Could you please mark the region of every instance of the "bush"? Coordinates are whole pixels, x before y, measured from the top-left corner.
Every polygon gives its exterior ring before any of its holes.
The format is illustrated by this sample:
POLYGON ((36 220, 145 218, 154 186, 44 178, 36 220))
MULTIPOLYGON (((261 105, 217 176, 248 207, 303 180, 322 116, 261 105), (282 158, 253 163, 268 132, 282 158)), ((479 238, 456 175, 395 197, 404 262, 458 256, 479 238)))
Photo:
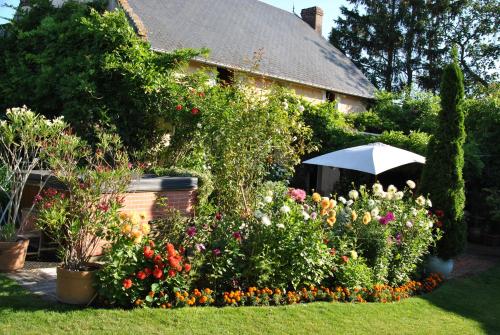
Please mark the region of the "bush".
POLYGON ((454 62, 446 66, 443 73, 441 88, 441 103, 442 107, 439 117, 439 125, 437 130, 433 135, 429 144, 427 158, 427 162, 422 175, 422 192, 431 195, 437 209, 444 211, 445 215, 443 219, 445 234, 439 245, 439 256, 447 259, 457 256, 465 249, 466 239, 466 226, 463 218, 465 203, 465 194, 463 177, 465 132, 464 121, 465 117, 464 108, 464 96, 463 75, 455 59, 454 62))

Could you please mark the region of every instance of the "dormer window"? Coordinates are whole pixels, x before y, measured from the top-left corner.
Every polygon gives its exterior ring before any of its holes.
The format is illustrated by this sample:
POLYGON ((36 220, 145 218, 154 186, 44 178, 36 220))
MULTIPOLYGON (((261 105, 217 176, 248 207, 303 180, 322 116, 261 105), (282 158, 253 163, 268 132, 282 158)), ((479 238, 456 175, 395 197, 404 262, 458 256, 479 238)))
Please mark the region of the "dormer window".
POLYGON ((336 100, 336 94, 334 92, 330 91, 326 91, 326 101, 331 102, 335 102, 336 100))

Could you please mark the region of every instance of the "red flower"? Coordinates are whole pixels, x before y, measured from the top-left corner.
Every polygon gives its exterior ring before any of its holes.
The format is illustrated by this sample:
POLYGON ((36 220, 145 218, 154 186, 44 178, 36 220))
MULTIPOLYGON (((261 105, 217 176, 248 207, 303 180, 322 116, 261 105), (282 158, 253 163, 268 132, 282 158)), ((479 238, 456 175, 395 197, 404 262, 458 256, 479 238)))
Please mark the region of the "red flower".
POLYGON ((441 228, 442 228, 443 224, 442 221, 437 221, 436 223, 436 227, 441 228))
POLYGON ((347 263, 349 261, 349 257, 348 257, 344 255, 343 257, 342 255, 342 261, 343 259, 344 263, 347 263))
POLYGON ((132 280, 128 278, 126 279, 124 279, 123 282, 123 286, 125 289, 129 289, 132 285, 132 280))
POLYGON ((191 265, 189 264, 184 264, 184 268, 185 272, 189 272, 191 269, 191 265))
POLYGON ((176 271, 172 269, 171 268, 168 272, 168 276, 170 277, 174 277, 176 275, 176 271))
POLYGON ((333 257, 336 253, 336 249, 335 248, 331 248, 330 251, 330 253, 333 257))
POLYGON ((152 274, 152 270, 151 269, 146 267, 147 268, 143 268, 145 269, 143 270, 147 277, 148 277, 152 274))
POLYGON ((177 264, 176 270, 179 272, 181 272, 183 268, 182 267, 180 264, 178 266, 177 264))
POLYGON ((167 251, 169 256, 174 256, 175 254, 175 248, 173 244, 169 243, 167 245, 167 251))
POLYGON ((219 221, 222 219, 222 215, 219 211, 215 216, 215 219, 219 221))
POLYGON ((161 255, 157 255, 153 258, 155 259, 153 260, 155 264, 160 264, 162 261, 162 257, 161 255))
POLYGON ((136 276, 138 279, 143 280, 147 278, 147 276, 145 272, 143 271, 139 271, 136 276))
POLYGON ((160 279, 163 275, 163 271, 157 267, 155 267, 155 269, 153 271, 153 275, 156 279, 160 279))
POLYGON ((179 264, 180 260, 180 258, 176 256, 170 256, 168 257, 169 265, 173 268, 177 268, 179 264))
POLYGON ((154 253, 154 252, 151 248, 150 246, 145 246, 144 249, 144 257, 147 259, 149 259, 153 257, 154 253))
POLYGON ((151 248, 154 248, 155 246, 155 245, 154 241, 151 240, 148 242, 151 248))
POLYGON ((200 92, 197 94, 201 97, 205 97, 205 93, 204 92, 200 92))
POLYGON ((96 207, 100 210, 104 212, 107 212, 109 209, 109 205, 106 203, 101 203, 96 207))
POLYGON ((192 108, 191 110, 191 114, 194 115, 198 115, 200 112, 201 111, 197 108, 192 108))
POLYGON ((444 217, 444 211, 440 210, 436 210, 435 213, 438 218, 440 218, 444 217))
POLYGON ((176 110, 180 111, 181 110, 183 109, 183 106, 179 104, 179 105, 176 106, 176 110))

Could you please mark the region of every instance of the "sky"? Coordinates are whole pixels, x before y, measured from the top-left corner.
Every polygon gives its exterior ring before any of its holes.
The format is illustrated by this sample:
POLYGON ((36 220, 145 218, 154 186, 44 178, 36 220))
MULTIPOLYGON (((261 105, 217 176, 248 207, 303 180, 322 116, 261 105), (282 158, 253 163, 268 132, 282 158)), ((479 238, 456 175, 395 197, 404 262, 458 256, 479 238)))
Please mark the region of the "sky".
MULTIPOLYGON (((323 34, 327 39, 333 25, 333 20, 340 15, 340 7, 347 4, 347 0, 261 0, 261 1, 282 9, 292 12, 292 11, 295 6, 295 13, 300 14, 301 9, 316 6, 318 6, 323 9, 324 13, 323 22, 323 34)), ((2 6, 5 4, 16 6, 19 4, 19 0, 0 0, 0 24, 7 22, 3 17, 10 18, 15 14, 12 9, 2 6)))
POLYGON ((347 5, 347 0, 261 0, 261 1, 282 9, 292 12, 292 11, 295 6, 295 13, 300 15, 301 9, 317 6, 324 10, 323 22, 323 34, 327 39, 333 25, 333 21, 340 15, 340 7, 343 5, 347 5))

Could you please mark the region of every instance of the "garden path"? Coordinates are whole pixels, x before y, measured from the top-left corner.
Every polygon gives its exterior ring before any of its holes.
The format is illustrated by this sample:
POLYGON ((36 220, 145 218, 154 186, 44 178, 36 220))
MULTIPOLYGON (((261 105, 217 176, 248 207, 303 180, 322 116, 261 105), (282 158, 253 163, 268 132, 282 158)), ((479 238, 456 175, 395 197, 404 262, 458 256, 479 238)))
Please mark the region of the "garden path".
MULTIPOLYGON (((56 302, 56 263, 38 262, 27 261, 24 269, 19 271, 7 274, 9 278, 16 281, 19 285, 44 299, 56 302)), ((500 247, 491 247, 474 244, 469 244, 465 253, 456 259, 452 277, 460 277, 472 275, 486 270, 500 263, 500 247)))

